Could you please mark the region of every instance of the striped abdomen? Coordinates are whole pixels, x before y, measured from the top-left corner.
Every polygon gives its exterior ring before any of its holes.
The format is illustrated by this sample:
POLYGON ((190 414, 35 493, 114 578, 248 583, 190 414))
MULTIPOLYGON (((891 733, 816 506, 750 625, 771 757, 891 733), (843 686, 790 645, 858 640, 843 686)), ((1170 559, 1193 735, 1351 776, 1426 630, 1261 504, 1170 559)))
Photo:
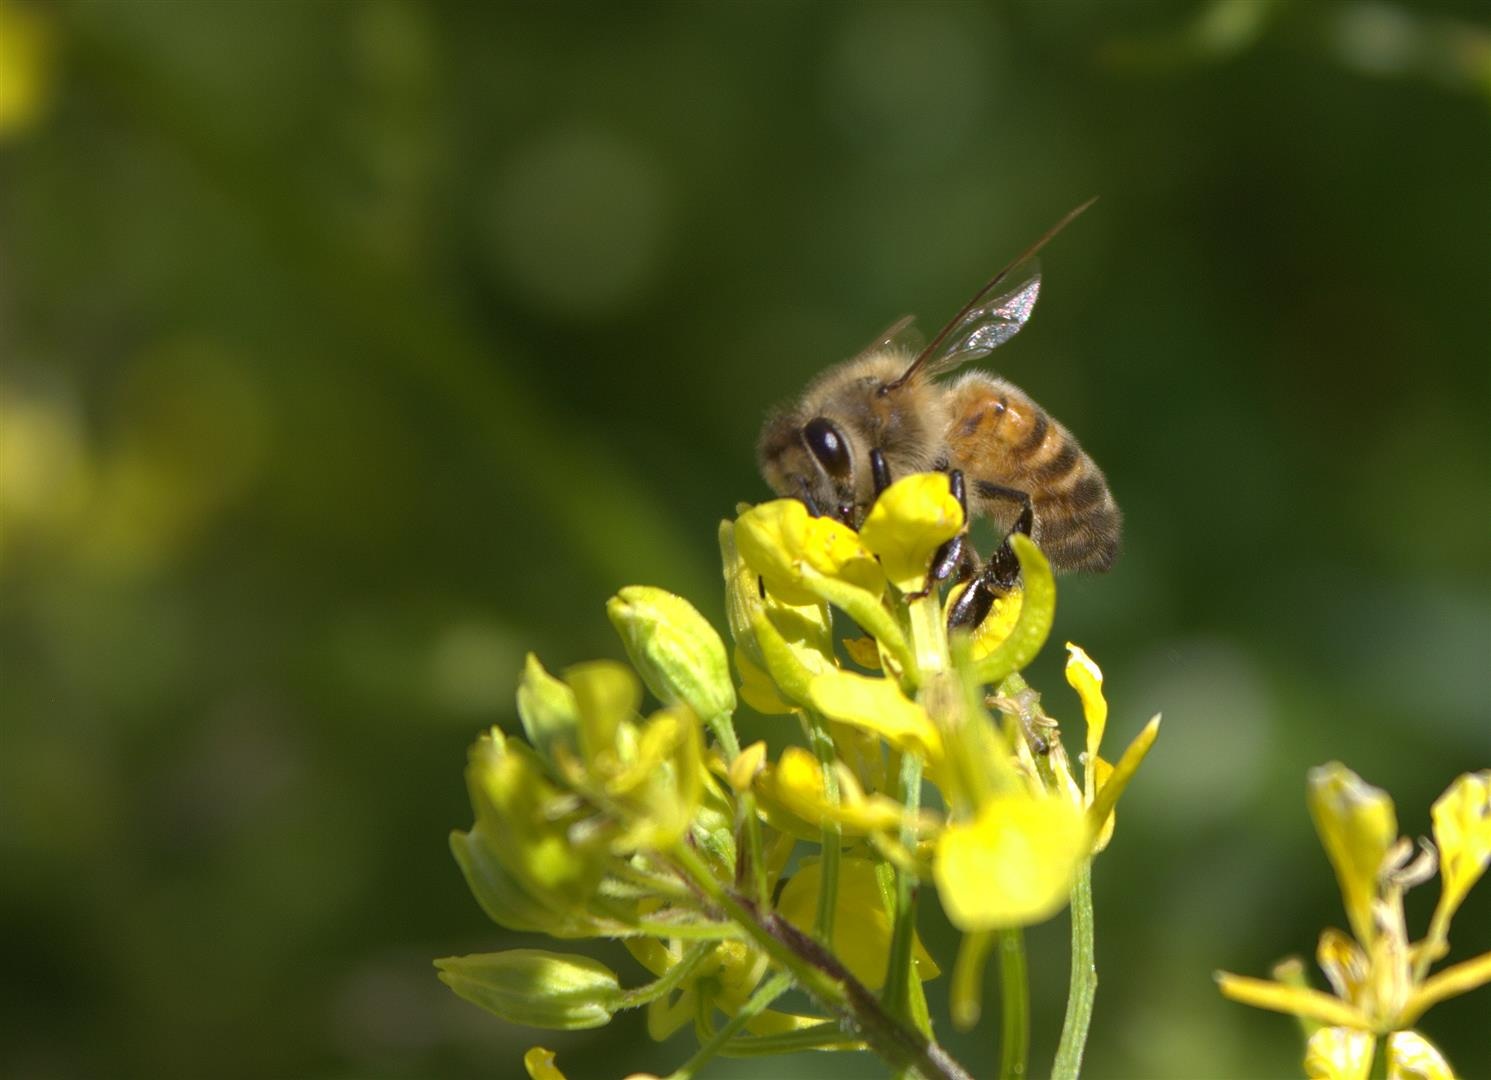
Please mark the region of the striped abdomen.
POLYGON ((1069 431, 1014 385, 981 372, 969 372, 948 389, 952 407, 946 436, 950 466, 963 470, 972 515, 987 514, 1007 528, 1018 518, 1023 502, 1019 494, 1028 495, 1033 513, 1032 536, 1056 570, 1107 570, 1118 555, 1122 518, 1103 474, 1069 431))

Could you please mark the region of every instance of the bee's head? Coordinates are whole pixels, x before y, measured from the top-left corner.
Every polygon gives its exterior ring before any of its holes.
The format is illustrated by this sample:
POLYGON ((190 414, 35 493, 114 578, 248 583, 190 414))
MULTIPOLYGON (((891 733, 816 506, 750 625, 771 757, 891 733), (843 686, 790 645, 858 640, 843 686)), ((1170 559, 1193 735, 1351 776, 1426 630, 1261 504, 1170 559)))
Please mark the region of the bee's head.
POLYGON ((856 459, 858 454, 849 426, 822 415, 805 417, 796 413, 778 413, 767 420, 758 445, 758 456, 763 476, 777 495, 801 499, 814 514, 836 517, 849 523, 854 522, 856 498, 856 459))

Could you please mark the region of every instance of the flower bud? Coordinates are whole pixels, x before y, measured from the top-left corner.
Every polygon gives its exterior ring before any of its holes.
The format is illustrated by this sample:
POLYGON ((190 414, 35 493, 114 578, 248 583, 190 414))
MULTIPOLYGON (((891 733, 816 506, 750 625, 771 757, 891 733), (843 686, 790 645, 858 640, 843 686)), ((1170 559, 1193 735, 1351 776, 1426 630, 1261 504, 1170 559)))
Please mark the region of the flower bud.
POLYGON ((534 949, 517 949, 503 952, 437 959, 439 978, 461 997, 509 1022, 564 1031, 592 1028, 606 1025, 614 1012, 622 1006, 623 996, 617 975, 595 959, 534 949))
POLYGON ((572 752, 577 746, 578 709, 574 692, 563 682, 548 673, 534 654, 528 653, 517 693, 517 709, 528 741, 545 760, 553 761, 553 750, 556 745, 566 745, 572 752))
POLYGON ((1397 838, 1397 825, 1394 804, 1386 792, 1370 785, 1341 763, 1333 762, 1311 770, 1308 777, 1308 805, 1319 836, 1336 873, 1350 921, 1358 941, 1366 943, 1376 939, 1371 903, 1376 895, 1378 872, 1397 838))
POLYGON ((607 603, 607 612, 642 680, 663 704, 687 706, 703 722, 708 723, 733 714, 737 702, 723 642, 714 629, 687 600, 661 589, 643 586, 627 586, 607 603))

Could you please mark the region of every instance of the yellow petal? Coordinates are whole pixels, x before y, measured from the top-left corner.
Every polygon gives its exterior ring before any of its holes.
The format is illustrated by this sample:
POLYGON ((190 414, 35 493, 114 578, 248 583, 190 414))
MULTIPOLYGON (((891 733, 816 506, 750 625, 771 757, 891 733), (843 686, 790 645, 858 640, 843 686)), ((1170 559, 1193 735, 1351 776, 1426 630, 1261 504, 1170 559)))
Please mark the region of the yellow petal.
MULTIPOLYGON (((1109 813, 1100 826, 1095 822, 1091 823, 1097 826, 1097 831, 1092 847, 1093 854, 1101 853, 1110 843, 1116 827, 1116 809, 1109 813)), ((1089 770, 1094 776, 1099 792, 1108 783, 1114 771, 1114 766, 1100 757, 1092 759, 1089 770)))
POLYGON ((1439 855, 1443 893, 1442 906, 1452 913, 1485 870, 1491 855, 1491 769, 1461 775, 1432 806, 1434 836, 1439 855))
POLYGON ((1317 962, 1338 997, 1344 1000, 1354 1002, 1362 1000, 1362 991, 1370 974, 1370 963, 1366 954, 1356 942, 1340 931, 1328 928, 1321 934, 1317 948, 1317 962))
POLYGON ((912 750, 933 761, 941 757, 942 748, 941 737, 924 708, 907 697, 894 682, 888 679, 835 670, 819 674, 812 679, 808 691, 812 705, 828 718, 874 732, 899 749, 912 750))
POLYGON ((1425 981, 1412 996, 1402 1012, 1400 1019, 1403 1024, 1412 1024, 1428 1009, 1441 1001, 1470 991, 1491 982, 1491 951, 1471 959, 1444 969, 1425 981))
POLYGON ((945 473, 921 473, 903 477, 880 494, 860 530, 859 537, 866 547, 878 555, 887 577, 903 592, 917 591, 923 587, 933 556, 941 545, 958 534, 964 523, 963 509, 950 491, 949 478, 945 473))
POLYGON ((1088 766, 1085 772, 1084 791, 1087 801, 1091 804, 1097 789, 1092 764, 1097 760, 1108 713, 1108 706, 1102 691, 1103 674, 1081 647, 1068 642, 1066 646, 1069 652, 1065 673, 1068 683, 1077 691, 1082 703, 1086 728, 1086 749, 1088 766))
POLYGON ((1256 1007, 1320 1021, 1325 1024, 1355 1028, 1370 1028, 1370 1022, 1357 1008, 1332 996, 1310 988, 1288 986, 1277 982, 1220 972, 1215 975, 1220 992, 1231 1000, 1256 1007))
POLYGON ((524 1066, 531 1080, 565 1080, 564 1076, 554 1063, 556 1056, 554 1052, 540 1046, 536 1046, 529 1049, 524 1056, 524 1066))
POLYGON ((734 659, 741 683, 739 690, 740 698, 753 709, 764 715, 789 715, 797 707, 785 699, 779 692, 776 684, 769 675, 756 664, 742 647, 737 646, 734 653, 734 659))
POLYGON ((1325 1027, 1316 1031, 1309 1039, 1304 1060, 1305 1075, 1312 1080, 1367 1080, 1374 1054, 1375 1037, 1367 1031, 1346 1027, 1325 1027))
POLYGON ((882 666, 878 646, 873 638, 865 636, 856 638, 847 638, 842 641, 846 651, 855 663, 870 670, 880 670, 882 666))
POLYGON ((794 499, 779 499, 750 508, 735 521, 734 541, 744 562, 764 580, 768 591, 790 605, 810 605, 820 598, 813 588, 815 576, 830 577, 878 595, 883 587, 883 575, 871 552, 861 542, 853 530, 830 518, 812 517, 802 503, 794 499))
POLYGON ((594 761, 604 752, 625 753, 625 746, 619 737, 620 729, 634 719, 642 699, 642 685, 631 669, 616 661, 599 660, 580 664, 565 670, 564 679, 574 693, 579 713, 579 741, 582 754, 587 761, 594 761))
MULTIPOLYGON (((879 897, 875 861, 846 855, 840 862, 835 904, 833 939, 830 947, 861 983, 874 991, 884 984, 893 930, 891 921, 879 897)), ((804 864, 783 888, 777 907, 780 914, 804 932, 810 932, 814 926, 822 883, 822 863, 814 861, 804 864)), ((923 981, 936 977, 941 972, 917 936, 913 942, 913 971, 923 981)))
POLYGON ((847 835, 864 835, 871 832, 900 830, 905 807, 884 795, 865 796, 850 773, 843 768, 835 772, 840 793, 837 802, 828 798, 823 777, 823 767, 813 754, 801 747, 787 747, 782 753, 776 766, 765 770, 758 785, 763 805, 769 808, 775 805, 819 829, 827 822, 837 824, 847 835))
POLYGON ((765 742, 759 740, 741 750, 741 751, 729 768, 727 777, 732 788, 741 792, 750 790, 755 777, 763 767, 767 750, 765 742))
POLYGON ((1077 869, 1088 853, 1089 835, 1083 811, 1059 796, 1028 797, 1022 794, 995 797, 983 806, 975 819, 947 826, 938 841, 933 873, 944 908, 953 924, 965 932, 1025 925, 1040 921, 1064 907, 1077 869))
POLYGON ((1376 935, 1370 906, 1376 895, 1378 872, 1398 835, 1394 805, 1386 792, 1371 786, 1342 764, 1335 762, 1310 770, 1308 785, 1308 805, 1319 836, 1336 874, 1356 940, 1368 945, 1376 935))
POLYGON ((1100 786, 1089 812, 1089 818, 1095 830, 1102 828, 1129 783, 1156 740, 1161 720, 1157 714, 1146 725, 1125 750, 1109 776, 1100 786))
POLYGON ((1009 543, 1020 565, 1023 588, 1018 617, 1008 634, 989 654, 979 658, 974 665, 975 676, 981 684, 996 683, 1022 668, 1035 658, 1044 644, 1054 619, 1056 592, 1053 574, 1048 561, 1034 542, 1022 534, 1016 533, 1009 538, 1009 543))
MULTIPOLYGON (((1024 592, 1022 588, 1016 588, 996 597, 987 616, 972 632, 969 653, 970 659, 977 661, 992 654, 1011 636, 1018 624, 1023 605, 1024 592)), ((949 611, 966 585, 949 592, 947 606, 949 611)))
POLYGON ((1453 1070, 1436 1047, 1417 1031, 1397 1031, 1388 1037, 1388 1080, 1455 1080, 1453 1070))

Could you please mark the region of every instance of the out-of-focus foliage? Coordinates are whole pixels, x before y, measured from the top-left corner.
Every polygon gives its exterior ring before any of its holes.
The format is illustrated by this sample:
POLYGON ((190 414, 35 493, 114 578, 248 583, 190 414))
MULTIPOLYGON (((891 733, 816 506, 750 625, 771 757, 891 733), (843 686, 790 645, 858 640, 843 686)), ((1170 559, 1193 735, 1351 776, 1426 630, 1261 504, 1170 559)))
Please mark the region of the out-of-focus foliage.
MULTIPOLYGON (((1232 1007, 1208 990, 1213 968, 1260 971, 1341 915, 1300 804, 1298 778, 1314 762, 1341 757, 1394 792, 1414 835, 1447 777, 1485 766, 1491 727, 1491 18, 1475 0, 911 5, 543 5, 46 3, 0 0, 0 925, 0 1073, 33 1077, 484 1076, 533 1041, 448 994, 426 958, 536 945, 497 934, 471 901, 443 839, 468 814, 455 775, 473 730, 516 721, 512 695, 529 647, 558 664, 620 651, 599 609, 627 581, 716 597, 715 522, 764 493, 751 453, 762 411, 907 311, 933 326, 1058 215, 1094 193, 1102 200, 1047 251, 1042 305, 997 365, 1070 426, 1105 469, 1127 517, 1126 551, 1110 576, 1065 583, 1056 629, 1102 656, 1117 716, 1167 715, 1166 735, 1123 808, 1130 860, 1098 871, 1100 989, 1089 1076, 1289 1073, 1300 1059, 1285 1020, 1232 1007)), ((649 1069, 676 1058, 624 1021, 555 1041, 570 1076, 609 1076, 618 1060, 649 1069)), ((1465 1076, 1491 1073, 1474 995, 1437 1007, 1422 1028, 1465 1076)), ((1458 912, 1449 963, 1491 948, 1486 890, 1458 912)), ((1035 1017, 1059 1015, 1066 970, 1032 973, 1035 1017)), ((948 1045, 978 1068, 991 1042, 974 1033, 948 1045)), ((632 979, 619 949, 598 959, 632 979)))

